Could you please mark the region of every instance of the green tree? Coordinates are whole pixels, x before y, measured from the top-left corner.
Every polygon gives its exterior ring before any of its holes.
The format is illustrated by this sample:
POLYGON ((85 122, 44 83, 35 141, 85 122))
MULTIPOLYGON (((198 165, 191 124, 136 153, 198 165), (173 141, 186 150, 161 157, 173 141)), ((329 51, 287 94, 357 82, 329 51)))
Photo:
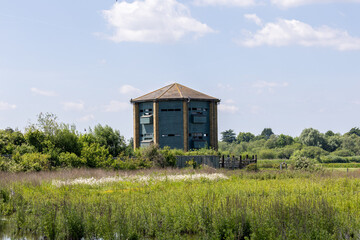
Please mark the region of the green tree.
POLYGON ((325 137, 331 137, 335 135, 336 134, 332 131, 330 130, 325 133, 325 137))
POLYGON ((77 155, 78 156, 80 156, 81 152, 81 148, 82 146, 79 140, 79 138, 76 132, 75 131, 75 127, 69 127, 69 125, 63 124, 62 124, 60 128, 56 130, 55 134, 53 137, 54 147, 60 150, 60 152, 64 152, 73 153, 77 155))
POLYGON ((360 136, 360 129, 357 127, 355 127, 351 129, 347 134, 351 135, 354 134, 358 136, 360 136))
POLYGON ((125 151, 126 145, 124 137, 120 135, 120 131, 118 130, 114 130, 109 126, 108 125, 104 126, 104 127, 99 124, 94 128, 93 134, 95 138, 95 141, 101 145, 106 147, 109 149, 109 153, 114 157, 118 156, 121 152, 125 151))
POLYGON ((322 134, 317 130, 312 128, 308 128, 303 130, 299 138, 300 138, 301 143, 302 143, 307 146, 315 146, 323 148, 326 147, 326 142, 323 134, 322 134))
POLYGON ((266 140, 270 138, 270 136, 274 134, 271 128, 264 128, 260 135, 262 138, 266 139, 266 140))
POLYGON ((249 142, 255 138, 255 135, 249 132, 240 132, 237 137, 236 139, 238 143, 245 142, 249 142))
POLYGON ((235 136, 237 135, 233 132, 235 131, 231 129, 227 130, 226 130, 222 132, 221 133, 222 137, 221 138, 223 142, 231 143, 235 141, 236 140, 235 136))
POLYGON ((291 136, 286 135, 282 134, 281 134, 277 137, 276 142, 276 146, 281 148, 286 146, 289 145, 293 144, 294 140, 291 136))

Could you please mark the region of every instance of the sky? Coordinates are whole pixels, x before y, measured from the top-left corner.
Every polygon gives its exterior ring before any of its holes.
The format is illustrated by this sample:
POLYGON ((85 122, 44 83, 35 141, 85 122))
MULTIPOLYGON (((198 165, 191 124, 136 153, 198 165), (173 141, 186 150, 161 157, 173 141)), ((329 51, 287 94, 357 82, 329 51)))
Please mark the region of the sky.
POLYGON ((76 125, 79 133, 98 124, 108 125, 117 130, 127 139, 131 138, 133 128, 131 99, 175 82, 221 99, 219 107, 219 132, 229 129, 239 132, 251 132, 259 135, 264 128, 271 128, 275 134, 286 134, 298 137, 303 129, 311 127, 324 132, 330 130, 344 134, 353 127, 360 127, 360 0, 153 0, 119 1, 105 0, 50 1, 46 0, 20 1, 0 0, 0 130, 9 127, 23 131, 31 123, 36 123, 38 113, 48 112, 57 115, 60 122, 76 125))

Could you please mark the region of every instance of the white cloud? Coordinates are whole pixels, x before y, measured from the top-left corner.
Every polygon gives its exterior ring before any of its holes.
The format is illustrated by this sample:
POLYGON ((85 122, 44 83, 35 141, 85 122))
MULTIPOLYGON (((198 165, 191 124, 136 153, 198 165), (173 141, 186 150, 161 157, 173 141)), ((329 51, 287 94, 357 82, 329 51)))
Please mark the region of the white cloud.
POLYGON ((93 114, 88 114, 90 115, 86 115, 76 120, 79 122, 88 122, 96 118, 94 116, 93 114))
POLYGON ((64 110, 69 111, 80 111, 84 110, 84 103, 82 102, 66 102, 62 103, 64 110))
POLYGON ((342 3, 360 3, 360 0, 271 0, 271 3, 278 6, 282 8, 285 8, 296 7, 304 5, 312 4, 331 3, 337 3, 335 2, 342 3))
POLYGON ((256 5, 256 1, 254 0, 194 0, 194 4, 200 6, 227 6, 244 7, 252 6, 256 5))
POLYGON ((174 0, 137 0, 131 3, 124 1, 114 4, 110 10, 104 10, 103 15, 110 26, 114 28, 114 35, 108 38, 115 42, 170 42, 179 40, 187 35, 193 35, 196 37, 200 37, 208 33, 215 32, 210 27, 202 23, 191 17, 188 7, 174 0))
POLYGON ((286 82, 281 83, 273 82, 262 81, 258 81, 252 85, 253 87, 258 89, 258 93, 262 93, 265 90, 267 90, 272 93, 273 91, 274 93, 274 88, 283 87, 287 87, 289 84, 286 82))
POLYGON ((122 94, 141 94, 142 92, 143 91, 130 85, 124 85, 120 87, 119 92, 122 94))
POLYGON ((323 26, 318 28, 314 28, 308 24, 295 20, 278 19, 277 22, 271 23, 266 23, 264 27, 253 34, 251 32, 246 39, 244 39, 237 42, 240 44, 247 47, 255 47, 264 45, 273 46, 281 46, 298 45, 308 47, 312 47, 316 46, 321 47, 330 47, 341 51, 350 50, 360 50, 360 38, 352 37, 345 31, 331 28, 327 26, 323 26))
POLYGON ((17 106, 15 104, 11 104, 6 102, 0 101, 0 110, 9 110, 16 109, 17 106))
POLYGON ((47 96, 48 97, 53 97, 58 95, 53 91, 40 90, 40 89, 34 87, 30 89, 31 91, 32 92, 37 95, 47 96))
POLYGON ((240 109, 236 106, 231 104, 221 104, 218 106, 218 110, 221 112, 230 113, 235 113, 240 109))
POLYGON ((262 24, 262 20, 255 14, 245 14, 244 17, 248 20, 253 21, 256 25, 261 26, 262 24))
POLYGON ((105 111, 108 112, 117 112, 127 110, 131 108, 131 107, 130 103, 126 102, 121 102, 113 100, 109 104, 105 106, 105 111))

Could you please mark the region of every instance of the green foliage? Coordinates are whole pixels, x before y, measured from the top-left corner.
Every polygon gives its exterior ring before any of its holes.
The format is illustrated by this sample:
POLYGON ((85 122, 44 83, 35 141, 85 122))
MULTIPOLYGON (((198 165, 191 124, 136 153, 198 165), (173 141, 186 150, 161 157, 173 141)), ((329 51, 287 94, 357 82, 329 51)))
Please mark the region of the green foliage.
POLYGON ((67 152, 77 154, 75 155, 80 156, 82 146, 76 133, 73 128, 72 130, 68 125, 62 124, 61 128, 57 129, 53 138, 53 140, 54 148, 58 148, 61 152, 67 152))
POLYGON ((263 149, 265 150, 261 150, 258 155, 259 159, 273 159, 277 158, 277 155, 275 151, 270 149, 263 149))
MULTIPOLYGON (((360 178, 350 178, 331 173, 324 174, 311 171, 283 171, 265 170, 257 172, 236 171, 227 179, 212 181, 206 179, 178 181, 157 181, 150 175, 139 175, 150 180, 145 183, 137 181, 122 181, 110 183, 89 185, 79 184, 64 186, 55 186, 47 181, 0 183, 0 216, 6 215, 8 222, 8 228, 5 233, 11 239, 36 239, 40 236, 45 239, 252 239, 293 239, 297 240, 308 239, 330 240, 341 239, 359 239, 360 201, 356 193, 360 191, 360 178), (11 195, 11 188, 16 194, 11 195)), ((155 176, 167 176, 165 172, 154 172, 155 176)), ((310 169, 303 164, 301 169, 310 169)))
POLYGON ((344 157, 354 156, 354 153, 351 151, 347 149, 340 149, 338 150, 337 150, 331 153, 332 155, 344 157))
POLYGON ((22 167, 22 171, 34 171, 49 170, 51 169, 50 162, 50 155, 46 154, 38 153, 27 153, 21 156, 20 156, 19 160, 18 160, 21 167, 22 167))
POLYGON ((350 150, 353 154, 358 155, 360 155, 360 137, 355 134, 350 134, 352 135, 344 135, 342 139, 342 143, 341 148, 344 149, 350 150))
POLYGON ((119 155, 114 161, 112 165, 112 168, 115 170, 130 170, 147 169, 152 167, 153 165, 151 161, 145 158, 139 157, 133 157, 123 156, 119 155))
POLYGON ((312 128, 308 128, 303 130, 299 138, 301 142, 302 143, 307 146, 312 146, 324 148, 324 147, 326 144, 325 138, 323 134, 322 134, 317 130, 312 128))
POLYGON ((236 135, 234 131, 235 130, 230 129, 228 130, 224 130, 226 131, 221 132, 221 140, 224 142, 231 143, 235 141, 236 139, 236 135))
POLYGON ((258 166, 256 163, 252 163, 248 165, 247 165, 245 169, 247 170, 245 171, 255 172, 259 171, 258 166))
POLYGON ((99 124, 95 126, 93 133, 96 142, 103 146, 107 147, 109 149, 109 153, 113 156, 115 157, 125 150, 126 146, 125 142, 124 137, 120 135, 120 131, 118 130, 114 130, 109 126, 107 125, 103 127, 103 126, 99 124))
POLYGON ((305 157, 297 156, 293 159, 295 162, 294 166, 296 170, 315 170, 316 168, 315 161, 311 159, 305 157))
POLYGON ((59 163, 61 167, 76 168, 78 168, 86 166, 87 162, 85 158, 81 158, 76 155, 75 153, 63 152, 59 154, 59 163))
POLYGON ((351 129, 347 134, 350 135, 354 134, 355 135, 360 136, 360 129, 357 127, 355 127, 351 129))
POLYGON ((244 142, 248 142, 252 141, 255 137, 255 135, 249 132, 240 132, 237 136, 236 141, 239 143, 244 142))
POLYGON ((89 144, 85 143, 82 148, 81 155, 81 162, 85 162, 87 167, 94 168, 106 168, 111 166, 112 164, 112 157, 109 153, 108 149, 105 147, 97 143, 93 143, 89 144))
POLYGON ((324 150, 318 147, 310 146, 308 147, 306 147, 301 150, 299 150, 295 151, 293 155, 292 154, 291 159, 295 159, 299 157, 303 157, 313 159, 318 159, 323 155, 327 155, 328 153, 324 150))
POLYGON ((271 128, 264 128, 260 135, 261 137, 265 139, 269 139, 271 135, 275 135, 274 134, 271 128))

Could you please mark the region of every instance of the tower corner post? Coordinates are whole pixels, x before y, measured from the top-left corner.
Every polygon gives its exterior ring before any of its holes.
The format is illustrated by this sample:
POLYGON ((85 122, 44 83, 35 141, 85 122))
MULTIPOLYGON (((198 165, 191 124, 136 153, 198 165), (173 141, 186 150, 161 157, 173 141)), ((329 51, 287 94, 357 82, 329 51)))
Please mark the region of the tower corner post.
POLYGON ((189 120, 188 113, 188 104, 186 100, 184 101, 183 102, 183 135, 184 139, 183 148, 186 153, 189 149, 189 145, 188 136, 189 136, 188 129, 188 124, 189 120))
POLYGON ((139 112, 139 103, 134 102, 133 105, 133 119, 134 133, 133 138, 134 136, 133 142, 134 146, 134 150, 140 147, 140 134, 139 127, 140 123, 139 112))

